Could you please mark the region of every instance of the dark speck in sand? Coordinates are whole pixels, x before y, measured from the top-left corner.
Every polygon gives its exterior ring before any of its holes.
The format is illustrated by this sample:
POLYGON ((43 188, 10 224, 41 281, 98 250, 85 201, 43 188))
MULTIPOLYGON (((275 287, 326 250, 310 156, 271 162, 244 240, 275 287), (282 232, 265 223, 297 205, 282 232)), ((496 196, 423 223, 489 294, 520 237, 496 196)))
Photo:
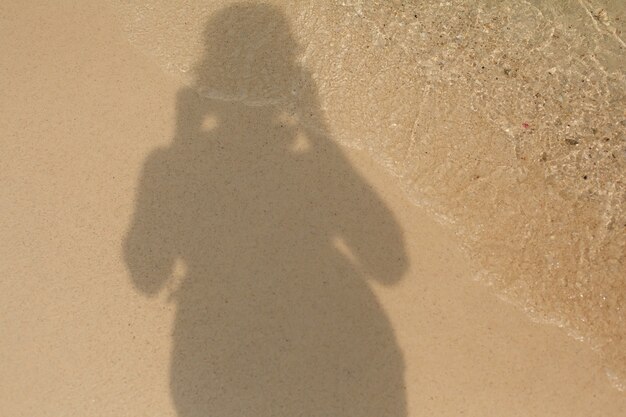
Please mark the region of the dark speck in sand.
POLYGON ((566 138, 565 140, 568 144, 573 145, 578 145, 579 143, 579 141, 575 139, 571 138, 566 138))

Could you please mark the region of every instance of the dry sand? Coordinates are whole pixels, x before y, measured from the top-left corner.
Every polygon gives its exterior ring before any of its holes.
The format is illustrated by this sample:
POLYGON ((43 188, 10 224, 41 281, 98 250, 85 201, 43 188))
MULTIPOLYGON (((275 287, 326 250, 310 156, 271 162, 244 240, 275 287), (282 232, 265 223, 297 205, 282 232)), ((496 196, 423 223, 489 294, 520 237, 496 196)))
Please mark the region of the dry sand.
MULTIPOLYGON (((203 409, 197 399, 210 395, 223 415, 236 415, 233 398, 193 390, 210 386, 204 370, 222 369, 217 382, 230 381, 222 393, 247 392, 240 404, 259 407, 257 415, 282 415, 266 403, 292 392, 283 405, 328 416, 336 405, 348 416, 350 404, 365 404, 380 415, 441 416, 622 416, 626 411, 626 397, 612 387, 596 354, 555 327, 535 323, 470 278, 471 269, 458 241, 424 212, 409 203, 394 180, 364 154, 338 147, 331 140, 299 143, 280 148, 246 142, 226 143, 223 158, 208 154, 207 148, 176 147, 172 138, 195 121, 179 117, 186 88, 166 75, 150 60, 131 47, 110 11, 97 4, 58 6, 5 2, 0 8, 2 119, 0 211, 1 221, 0 265, 3 277, 0 289, 0 414, 10 416, 125 415, 188 416, 203 409), (188 263, 155 297, 145 297, 137 288, 156 293, 157 288, 137 281, 147 271, 132 267, 132 227, 143 224, 158 225, 156 239, 139 233, 139 248, 152 241, 158 258, 172 250, 188 263), (252 226, 235 230, 214 230, 221 243, 203 236, 213 220, 188 214, 200 204, 215 205, 214 195, 189 186, 189 174, 204 174, 203 156, 219 166, 197 180, 221 196, 219 216, 226 221, 265 219, 271 228, 252 226), (267 163, 280 162, 288 149, 298 157, 266 175, 258 172, 249 191, 234 194, 248 199, 242 206, 228 199, 228 187, 215 190, 218 184, 233 182, 241 189, 245 177, 232 176, 260 152, 267 163), (287 202, 278 222, 245 210, 272 202, 257 190, 275 190, 273 196, 287 202), (238 283, 225 279, 227 271, 251 271, 270 278, 280 297, 273 305, 263 280, 238 283), (168 207, 155 211, 149 203, 178 190, 201 191, 197 196, 184 195, 174 209, 187 214, 167 217, 168 207), (312 333, 308 344, 277 354, 275 350, 293 345, 280 344, 276 335, 303 336, 303 322, 312 333), (220 277, 189 288, 190 277, 206 269, 220 277), (211 308, 210 315, 225 312, 231 316, 193 323, 189 316, 211 308), (315 231, 344 237, 334 248, 311 236, 315 231), (346 285, 332 281, 329 291, 319 279, 320 274, 346 280, 346 285), (277 176, 292 173, 285 190, 273 186, 277 176), (214 308, 218 296, 229 296, 234 307, 214 308), (331 209, 340 215, 339 225, 320 215, 331 209), (184 248, 167 249, 166 239, 173 235, 184 248), (359 229, 360 224, 377 227, 375 237, 359 229), (332 396, 322 384, 340 380, 332 396), (329 368, 333 360, 350 365, 350 369, 329 368), (307 199, 292 187, 308 187, 307 199), (324 181, 336 177, 338 190, 324 181), (308 388, 309 392, 294 394, 294 388, 308 388), (308 280, 293 279, 296 270, 308 280)), ((217 106, 222 119, 243 120, 238 138, 245 139, 248 129, 269 134, 275 111, 191 100, 191 110, 217 106)))

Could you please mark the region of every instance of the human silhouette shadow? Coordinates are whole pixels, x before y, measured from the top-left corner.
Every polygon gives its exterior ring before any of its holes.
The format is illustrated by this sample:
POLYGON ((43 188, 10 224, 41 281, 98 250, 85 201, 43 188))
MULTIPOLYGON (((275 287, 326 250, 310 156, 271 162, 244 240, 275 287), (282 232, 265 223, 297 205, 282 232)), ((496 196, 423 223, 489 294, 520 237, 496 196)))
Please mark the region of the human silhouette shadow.
POLYGON ((176 270, 180 281, 169 297, 177 304, 170 372, 171 393, 179 417, 297 416, 398 417, 406 415, 403 359, 389 321, 368 284, 370 279, 389 286, 399 280, 407 266, 402 233, 389 210, 326 134, 312 79, 296 64, 297 47, 282 12, 268 5, 240 4, 223 9, 207 23, 206 55, 196 66, 196 85, 179 92, 177 106, 177 130, 172 145, 152 152, 145 163, 138 190, 136 210, 124 244, 124 256, 136 289, 149 296, 171 286, 176 270), (199 89, 213 98, 204 98, 196 93, 199 89))

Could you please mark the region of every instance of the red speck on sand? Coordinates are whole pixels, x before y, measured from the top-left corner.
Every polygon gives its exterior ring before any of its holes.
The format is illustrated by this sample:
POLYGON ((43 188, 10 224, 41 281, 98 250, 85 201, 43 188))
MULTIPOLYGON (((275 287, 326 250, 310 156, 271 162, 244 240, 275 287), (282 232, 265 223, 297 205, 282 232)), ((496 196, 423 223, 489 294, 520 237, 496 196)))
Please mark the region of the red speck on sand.
POLYGON ((530 127, 529 123, 525 122, 523 124, 522 122, 522 127, 526 129, 528 129, 530 127))

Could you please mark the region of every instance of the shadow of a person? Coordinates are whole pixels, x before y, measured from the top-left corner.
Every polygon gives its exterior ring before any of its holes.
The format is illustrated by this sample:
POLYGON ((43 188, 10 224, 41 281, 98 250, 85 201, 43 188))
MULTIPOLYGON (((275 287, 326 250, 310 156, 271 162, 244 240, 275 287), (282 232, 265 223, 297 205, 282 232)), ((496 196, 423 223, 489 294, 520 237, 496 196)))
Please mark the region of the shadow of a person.
POLYGON ((206 55, 196 68, 197 86, 179 92, 176 138, 169 147, 152 152, 145 164, 138 192, 136 212, 124 244, 125 259, 136 288, 147 295, 157 294, 171 278, 177 262, 184 266, 180 284, 171 296, 177 304, 170 372, 173 401, 180 417, 293 416, 400 417, 406 415, 402 356, 389 321, 366 282, 369 278, 388 285, 400 279, 407 266, 402 234, 391 213, 325 134, 312 80, 296 63, 297 47, 282 12, 268 5, 239 4, 220 11, 208 22, 206 55), (194 91, 219 86, 220 98, 203 98, 194 91), (317 120, 317 129, 308 128, 304 120, 317 120))

